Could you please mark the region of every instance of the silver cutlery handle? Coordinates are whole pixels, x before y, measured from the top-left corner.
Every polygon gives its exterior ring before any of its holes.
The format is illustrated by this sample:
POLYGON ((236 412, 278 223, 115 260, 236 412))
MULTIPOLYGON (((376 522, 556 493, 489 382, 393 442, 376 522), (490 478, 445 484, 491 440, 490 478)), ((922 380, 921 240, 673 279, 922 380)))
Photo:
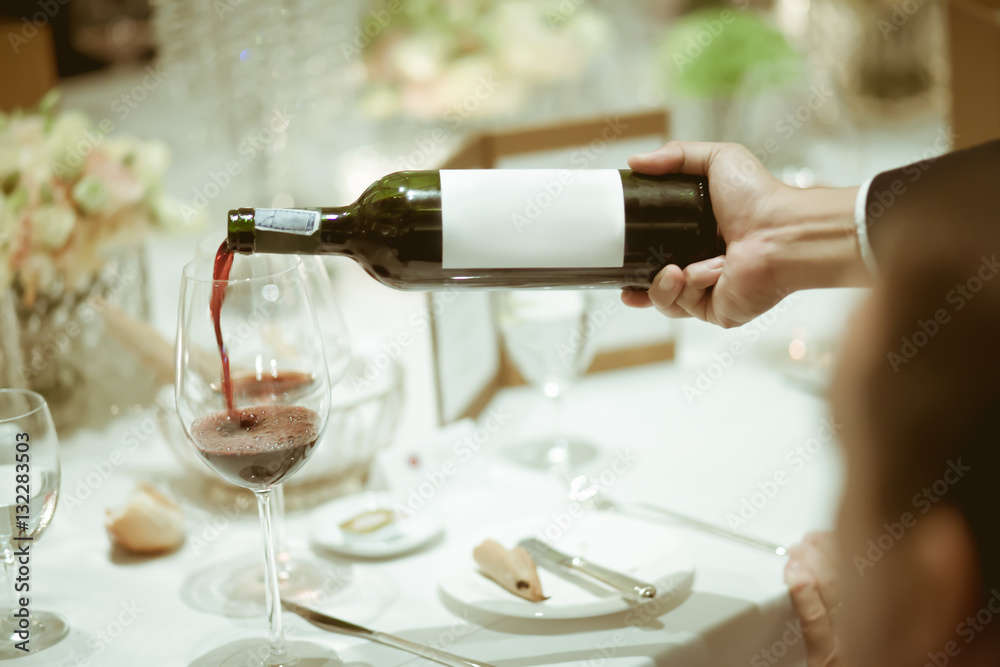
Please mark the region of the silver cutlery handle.
POLYGON ((436 649, 395 636, 379 632, 375 632, 367 637, 371 640, 384 645, 420 656, 426 659, 451 667, 494 667, 487 663, 470 660, 447 652, 436 649))
POLYGON ((654 505, 646 503, 635 503, 634 507, 665 516, 677 523, 708 533, 766 551, 774 555, 782 556, 787 553, 786 548, 781 545, 759 538, 735 532, 714 524, 706 522, 654 505))
POLYGON ((577 556, 566 561, 567 565, 604 583, 620 592, 626 597, 634 601, 641 601, 655 597, 657 589, 653 585, 596 564, 589 562, 577 556))

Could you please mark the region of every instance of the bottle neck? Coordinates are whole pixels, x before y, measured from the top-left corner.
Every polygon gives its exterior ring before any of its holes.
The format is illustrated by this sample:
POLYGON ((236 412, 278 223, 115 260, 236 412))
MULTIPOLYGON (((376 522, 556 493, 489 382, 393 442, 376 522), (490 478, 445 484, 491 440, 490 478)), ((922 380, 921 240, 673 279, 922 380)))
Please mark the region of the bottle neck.
POLYGON ((229 212, 227 242, 229 251, 243 254, 264 253, 299 254, 336 254, 342 252, 356 232, 358 224, 357 204, 342 207, 332 207, 316 209, 236 209, 229 212))
POLYGON ((327 207, 320 209, 320 224, 318 232, 320 241, 326 253, 337 253, 345 249, 350 240, 357 239, 359 219, 357 208, 357 203, 342 207, 327 207))

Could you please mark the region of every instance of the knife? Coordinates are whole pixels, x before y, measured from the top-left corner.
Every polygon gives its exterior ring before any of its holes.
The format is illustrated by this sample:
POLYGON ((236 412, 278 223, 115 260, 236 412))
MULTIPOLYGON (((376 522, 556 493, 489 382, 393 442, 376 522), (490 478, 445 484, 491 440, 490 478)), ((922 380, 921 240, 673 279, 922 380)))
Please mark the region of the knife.
POLYGON ((523 548, 534 558, 557 566, 576 571, 589 576, 620 592, 627 599, 638 602, 652 598, 656 596, 656 589, 654 585, 641 581, 629 576, 590 562, 580 557, 567 555, 555 549, 535 538, 527 538, 519 541, 519 546, 523 548))
POLYGON ((313 625, 322 629, 349 636, 361 638, 416 655, 449 667, 494 667, 487 663, 475 661, 384 633, 371 630, 328 615, 282 598, 281 603, 284 608, 298 615, 313 625))

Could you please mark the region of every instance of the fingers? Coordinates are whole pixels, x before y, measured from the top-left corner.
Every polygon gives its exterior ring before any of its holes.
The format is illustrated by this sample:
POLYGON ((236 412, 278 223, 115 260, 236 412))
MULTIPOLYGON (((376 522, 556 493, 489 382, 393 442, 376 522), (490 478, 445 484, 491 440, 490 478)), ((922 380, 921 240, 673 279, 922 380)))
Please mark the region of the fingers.
POLYGON ((809 667, 818 667, 831 664, 830 658, 836 650, 832 621, 820 593, 817 581, 803 563, 793 557, 789 561, 785 569, 785 582, 789 586, 792 602, 800 621, 807 655, 807 663, 809 667))
POLYGON ((801 557, 797 558, 815 577, 819 590, 820 595, 828 609, 835 607, 839 601, 839 578, 834 563, 832 535, 828 533, 812 533, 805 536, 802 545, 793 549, 796 554, 801 553, 801 557))
POLYGON ((668 265, 655 277, 644 299, 641 293, 622 292, 622 300, 626 305, 637 307, 655 306, 657 310, 668 317, 677 318, 695 317, 705 320, 710 315, 711 297, 709 291, 718 281, 724 266, 724 258, 720 256, 712 259, 690 265, 683 271, 676 265, 668 265))
POLYGON ((685 285, 676 300, 676 305, 693 317, 706 321, 710 321, 711 303, 711 296, 709 290, 717 284, 722 273, 724 262, 723 257, 718 257, 691 265, 684 270, 685 285))
POLYGON ((691 317, 689 313, 675 303, 685 286, 685 279, 683 271, 677 265, 669 265, 660 271, 654 279, 648 291, 648 296, 652 304, 660 312, 669 317, 678 318, 691 317))
POLYGON ((681 173, 695 175, 707 175, 712 161, 725 144, 702 142, 678 141, 671 141, 656 151, 632 156, 629 160, 629 166, 636 172, 653 175, 658 175, 670 173, 681 173))
POLYGON ((653 305, 647 292, 638 290, 628 289, 623 289, 621 293, 621 300, 627 307, 638 308, 648 308, 653 305))

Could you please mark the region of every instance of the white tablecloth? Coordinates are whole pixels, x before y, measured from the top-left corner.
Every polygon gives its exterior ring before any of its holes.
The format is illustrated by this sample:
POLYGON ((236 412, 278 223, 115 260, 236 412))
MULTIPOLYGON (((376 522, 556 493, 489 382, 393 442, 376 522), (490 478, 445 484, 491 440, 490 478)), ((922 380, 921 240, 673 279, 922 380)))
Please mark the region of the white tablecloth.
MULTIPOLYGON (((831 524, 840 475, 835 445, 812 441, 826 428, 824 403, 770 368, 767 353, 787 342, 790 330, 803 323, 811 334, 831 334, 841 325, 852 294, 828 293, 803 296, 765 328, 756 345, 744 331, 725 332, 687 321, 680 329, 680 356, 676 362, 588 377, 568 398, 569 421, 596 440, 611 454, 626 449, 638 462, 616 481, 610 493, 622 499, 642 499, 721 524, 741 516, 746 531, 786 543, 831 524), (716 354, 737 339, 749 346, 700 396, 686 396, 683 389, 718 362, 716 354)), ((561 482, 506 464, 495 449, 537 429, 538 398, 526 388, 501 393, 494 406, 513 416, 498 436, 429 499, 428 508, 444 516, 448 533, 442 543, 399 560, 349 563, 351 585, 329 599, 324 607, 353 620, 424 643, 450 644, 450 650, 505 667, 560 664, 626 666, 674 665, 699 666, 796 664, 802 649, 781 578, 783 559, 686 530, 696 569, 692 593, 677 606, 642 628, 623 627, 621 617, 575 621, 530 622, 472 615, 447 607, 437 593, 435 571, 441 557, 463 534, 515 518, 558 513, 567 501, 561 482)), ((53 649, 21 660, 22 665, 185 665, 224 641, 264 634, 264 618, 232 619, 189 605, 193 575, 206 567, 261 552, 256 514, 251 506, 230 521, 220 508, 206 507, 184 496, 184 475, 145 412, 119 417, 103 430, 78 433, 64 439, 62 497, 51 527, 38 544, 33 563, 34 608, 60 611, 72 623, 72 636, 53 649), (121 503, 138 479, 152 480, 182 496, 189 540, 178 552, 148 561, 113 552, 102 527, 105 509, 121 503)), ((429 402, 427 341, 420 341, 403 353, 411 391, 397 442, 380 458, 376 479, 404 493, 452 444, 434 433, 434 415, 429 402), (406 462, 418 450, 424 467, 415 471, 406 462)), ((171 138, 178 167, 171 172, 168 188, 183 198, 215 162, 197 152, 198 130, 155 103, 146 103, 119 124, 122 131, 171 138)), ((386 292, 371 281, 346 272, 345 306, 356 339, 392 332, 421 297, 386 292)), ((157 242, 151 261, 155 324, 169 336, 173 332, 180 267, 192 255, 192 239, 157 242)), ((411 656, 316 630, 295 618, 287 619, 288 632, 333 646, 352 667, 425 664, 411 656)), ((109 113, 111 99, 137 75, 121 72, 89 79, 70 87, 66 100, 99 118, 109 113)), ((922 125, 903 137, 890 136, 860 173, 853 167, 843 181, 857 181, 880 168, 902 163, 930 142, 935 127, 922 125)), ((299 548, 306 549, 306 515, 291 515, 287 531, 299 548)))

